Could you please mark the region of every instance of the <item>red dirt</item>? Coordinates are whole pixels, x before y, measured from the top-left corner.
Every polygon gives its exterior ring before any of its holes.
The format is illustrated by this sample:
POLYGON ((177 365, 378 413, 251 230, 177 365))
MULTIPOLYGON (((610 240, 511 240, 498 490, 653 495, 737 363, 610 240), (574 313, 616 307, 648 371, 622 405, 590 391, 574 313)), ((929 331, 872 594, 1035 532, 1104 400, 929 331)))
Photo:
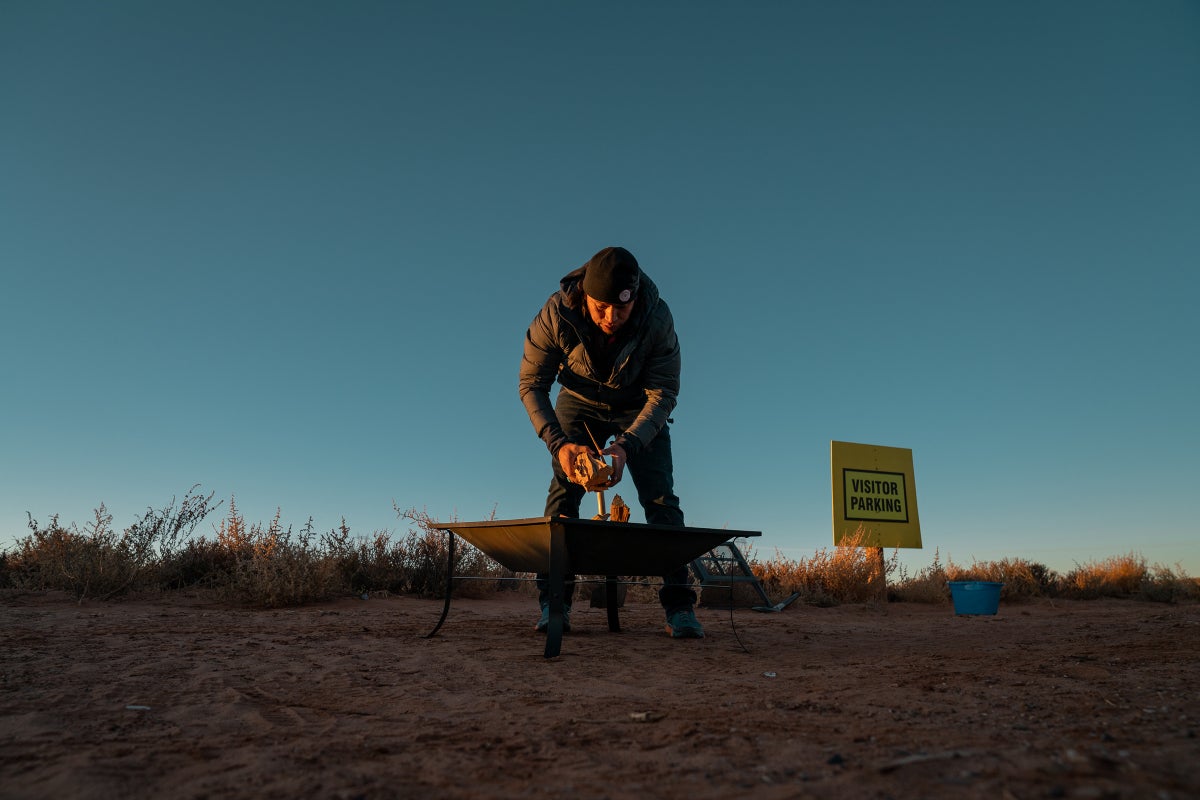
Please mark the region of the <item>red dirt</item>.
POLYGON ((1003 603, 996 617, 955 617, 948 605, 791 607, 779 614, 731 612, 699 609, 707 639, 675 642, 664 635, 657 606, 633 603, 622 612, 623 633, 608 633, 603 611, 578 605, 560 658, 545 661, 531 598, 504 592, 489 599, 455 600, 447 624, 435 639, 423 639, 440 612, 441 602, 406 598, 345 601, 290 610, 244 611, 186 597, 77 605, 60 595, 25 595, 0 602, 0 796, 5 798, 462 797, 585 797, 757 797, 1180 798, 1200 796, 1200 606, 1123 601, 1003 603))

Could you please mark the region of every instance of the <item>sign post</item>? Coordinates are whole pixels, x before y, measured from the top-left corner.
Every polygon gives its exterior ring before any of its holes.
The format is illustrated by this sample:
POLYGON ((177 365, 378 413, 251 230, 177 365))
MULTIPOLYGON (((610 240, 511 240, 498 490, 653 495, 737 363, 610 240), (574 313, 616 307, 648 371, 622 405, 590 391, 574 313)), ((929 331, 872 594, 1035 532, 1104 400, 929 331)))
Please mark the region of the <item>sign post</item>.
POLYGON ((873 549, 878 563, 882 599, 886 603, 886 583, 883 548, 918 548, 922 547, 911 449, 831 441, 831 465, 833 540, 836 546, 852 544, 873 549))

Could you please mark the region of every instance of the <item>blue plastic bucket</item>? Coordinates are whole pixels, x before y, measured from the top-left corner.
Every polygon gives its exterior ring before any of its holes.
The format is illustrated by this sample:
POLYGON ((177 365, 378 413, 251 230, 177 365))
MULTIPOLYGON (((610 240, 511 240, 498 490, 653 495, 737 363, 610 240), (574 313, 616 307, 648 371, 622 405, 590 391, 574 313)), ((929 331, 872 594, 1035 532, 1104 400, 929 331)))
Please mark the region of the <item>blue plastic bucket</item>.
POLYGON ((951 591, 955 615, 995 615, 998 610, 1001 588, 1005 586, 1003 582, 971 581, 949 581, 951 591))

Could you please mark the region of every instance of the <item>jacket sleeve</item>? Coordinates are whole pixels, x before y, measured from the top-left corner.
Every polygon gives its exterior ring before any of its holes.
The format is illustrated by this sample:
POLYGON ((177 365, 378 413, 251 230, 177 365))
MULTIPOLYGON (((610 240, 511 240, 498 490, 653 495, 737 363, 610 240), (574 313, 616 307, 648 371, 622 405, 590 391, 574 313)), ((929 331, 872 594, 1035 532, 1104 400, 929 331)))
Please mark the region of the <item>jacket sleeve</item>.
POLYGON ((565 359, 557 340, 553 316, 548 302, 531 324, 526 333, 522 360, 519 375, 519 394, 534 429, 552 454, 569 441, 560 425, 549 396, 549 392, 565 359))
POLYGON ((627 430, 626 441, 630 436, 636 440, 632 448, 627 446, 627 450, 639 450, 655 438, 676 406, 680 383, 681 360, 680 349, 671 314, 665 302, 660 302, 655 311, 654 325, 647 344, 649 348, 644 375, 645 404, 634 422, 627 430))

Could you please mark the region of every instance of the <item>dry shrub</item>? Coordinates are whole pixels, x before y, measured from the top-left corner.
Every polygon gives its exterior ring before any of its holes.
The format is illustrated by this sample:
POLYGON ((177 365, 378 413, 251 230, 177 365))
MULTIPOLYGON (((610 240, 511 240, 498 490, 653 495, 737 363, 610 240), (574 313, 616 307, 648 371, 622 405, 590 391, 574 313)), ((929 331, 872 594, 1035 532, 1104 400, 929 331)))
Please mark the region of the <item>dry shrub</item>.
POLYGON ((919 570, 915 576, 909 577, 902 566, 898 570, 898 578, 894 586, 889 587, 889 597, 901 602, 936 603, 948 602, 950 598, 946 568, 940 563, 940 550, 935 549, 934 559, 930 565, 919 570))
POLYGON ((1200 600, 1200 582, 1188 576, 1180 565, 1173 569, 1157 564, 1149 566, 1141 555, 1132 553, 1078 565, 1061 580, 1060 592, 1063 596, 1081 599, 1092 599, 1102 597, 1126 598, 1131 597, 1157 602, 1179 602, 1200 600))
POLYGON ((1135 552, 1079 565, 1065 576, 1061 589, 1064 596, 1082 599, 1092 599, 1100 597, 1130 597, 1136 595, 1150 573, 1143 558, 1135 552))
POLYGON ((344 588, 335 562, 321 554, 310 519, 297 537, 293 537, 292 529, 281 525, 279 510, 267 526, 258 523, 247 526, 231 504, 231 516, 217 529, 217 545, 235 556, 233 566, 218 585, 218 589, 231 600, 256 607, 270 608, 325 601, 337 596, 344 588))
POLYGON ((231 600, 254 607, 267 608, 302 605, 306 603, 327 601, 339 595, 342 588, 335 566, 326 559, 313 558, 307 540, 292 541, 290 530, 283 535, 270 555, 257 555, 251 558, 238 561, 226 580, 219 588, 231 600))
POLYGON ((319 552, 311 518, 298 536, 282 524, 279 509, 269 523, 248 523, 238 510, 235 497, 230 499, 228 515, 216 525, 213 539, 201 537, 187 541, 183 546, 165 555, 159 566, 161 584, 170 588, 208 588, 224 599, 243 605, 267 608, 294 605, 331 599, 343 590, 335 565, 319 552))
POLYGON ((193 486, 177 506, 175 497, 162 509, 149 509, 130 526, 119 532, 112 527, 112 517, 102 503, 94 512, 94 520, 81 528, 73 523, 68 527, 61 526, 58 515, 51 516, 49 524, 42 526, 29 515, 28 523, 31 534, 17 541, 17 550, 7 560, 10 583, 18 589, 55 589, 69 592, 81 601, 86 598, 107 599, 138 589, 161 589, 160 566, 212 509, 212 494, 205 496, 196 493, 197 486, 193 486))
MULTIPOLYGON (((405 577, 405 591, 419 596, 432 597, 444 597, 449 559, 449 536, 433 527, 434 522, 426 512, 410 509, 399 513, 402 517, 418 525, 415 529, 410 527, 399 544, 399 555, 402 571, 405 577)), ((455 543, 454 575, 466 574, 460 571, 468 546, 466 542, 460 540, 455 543)), ((461 589, 462 581, 454 586, 461 589)))
MULTIPOLYGON (((327 534, 315 536, 311 518, 297 536, 281 524, 279 511, 268 524, 247 524, 231 497, 228 516, 215 527, 215 538, 191 538, 192 529, 216 507, 193 486, 177 506, 175 499, 161 510, 149 509, 129 527, 118 533, 103 503, 90 524, 62 526, 56 514, 45 527, 29 516, 30 535, 18 540, 14 551, 0 551, 0 591, 63 590, 84 598, 108 599, 133 590, 208 587, 234 602, 261 607, 277 607, 331 599, 340 594, 378 592, 443 597, 447 583, 448 537, 424 511, 396 509, 398 516, 411 524, 403 536, 395 540, 385 531, 364 539, 352 536, 345 522, 327 534)), ((943 566, 936 550, 933 564, 909 578, 898 564, 898 551, 883 563, 862 527, 841 547, 819 550, 809 559, 758 561, 752 551, 743 552, 769 596, 783 597, 798 592, 805 603, 822 606, 851 602, 875 602, 881 583, 894 573, 898 578, 889 588, 890 599, 918 602, 948 602, 950 580, 1003 581, 1005 598, 1061 596, 1077 598, 1132 597, 1161 602, 1200 602, 1200 582, 1179 567, 1148 566, 1142 557, 1132 553, 1076 567, 1063 578, 1037 562, 1016 559, 943 566)), ((509 583, 515 576, 468 543, 458 540, 453 567, 455 594, 477 596, 514 587, 533 595, 532 582, 509 583)), ((629 602, 657 602, 658 577, 627 577, 629 602)), ((580 581, 579 597, 586 596, 595 585, 580 581)))
POLYGON ((216 541, 201 537, 186 542, 176 551, 165 558, 160 567, 160 582, 165 589, 176 590, 194 588, 213 588, 223 583, 236 564, 238 555, 216 541))
POLYGON ((337 562, 343 585, 354 594, 374 592, 387 593, 401 593, 407 591, 407 581, 405 571, 405 553, 401 544, 393 542, 387 532, 375 532, 370 538, 353 539, 343 519, 342 524, 324 537, 323 544, 326 550, 337 562))
POLYGON ((841 603, 872 602, 878 599, 880 594, 880 582, 897 566, 895 555, 881 566, 877 548, 861 546, 869 534, 861 527, 852 535, 847 537, 844 544, 833 549, 823 548, 808 559, 791 560, 776 552, 775 560, 767 562, 751 561, 755 574, 762 583, 769 596, 788 595, 799 591, 801 601, 812 605, 829 606, 841 603))
MULTIPOLYGON (((255 547, 251 537, 264 538, 261 526, 253 526, 253 532, 247 528, 244 517, 238 512, 235 496, 230 498, 228 515, 217 524, 214 539, 202 537, 190 540, 164 560, 161 566, 164 584, 172 588, 206 587, 223 588, 228 584, 230 575, 237 569, 239 561, 251 559, 255 556, 255 547)), ((275 527, 279 526, 277 513, 275 527)))
POLYGON ((22 589, 41 590, 56 589, 70 592, 80 600, 87 596, 89 588, 98 582, 107 583, 109 555, 114 555, 105 526, 110 517, 102 504, 95 512, 96 521, 80 532, 73 523, 69 529, 62 526, 57 515, 53 515, 44 527, 29 515, 28 524, 31 534, 17 541, 17 548, 12 558, 11 579, 13 586, 22 589), (101 528, 95 538, 89 534, 97 528, 101 528))
POLYGON ((1200 600, 1200 580, 1188 576, 1180 564, 1176 564, 1175 570, 1155 563, 1150 569, 1140 588, 1140 596, 1146 600, 1171 603, 1195 601, 1200 600))
MULTIPOLYGON (((417 527, 409 529, 399 548, 407 584, 405 591, 422 596, 444 597, 446 591, 449 535, 435 527, 435 522, 425 510, 404 509, 394 506, 398 515, 417 527)), ((452 593, 459 596, 478 597, 491 593, 504 585, 503 581, 512 577, 512 573, 470 544, 460 539, 456 539, 453 568, 454 577, 466 579, 455 581, 452 593)), ((490 518, 494 518, 494 509, 490 518)))
MULTIPOLYGON (((269 523, 248 523, 237 510, 236 499, 231 497, 228 515, 215 527, 215 538, 190 541, 168 564, 172 587, 207 586, 234 603, 258 607, 277 607, 323 601, 344 594, 403 593, 442 598, 447 580, 448 539, 425 511, 396 509, 399 515, 415 525, 395 541, 388 532, 376 532, 367 538, 354 537, 344 519, 338 527, 323 535, 314 535, 311 517, 298 535, 281 523, 279 510, 269 523)), ((479 596, 497 589, 495 580, 507 574, 501 567, 469 544, 457 543, 453 568, 456 577, 488 579, 480 581, 455 581, 454 592, 458 595, 479 596)))
POLYGON ((1001 598, 1007 600, 1048 596, 1056 593, 1057 574, 1044 565, 1023 559, 1002 559, 997 561, 973 562, 970 567, 964 567, 950 563, 946 568, 946 577, 948 581, 975 581, 1002 582, 1001 598))

